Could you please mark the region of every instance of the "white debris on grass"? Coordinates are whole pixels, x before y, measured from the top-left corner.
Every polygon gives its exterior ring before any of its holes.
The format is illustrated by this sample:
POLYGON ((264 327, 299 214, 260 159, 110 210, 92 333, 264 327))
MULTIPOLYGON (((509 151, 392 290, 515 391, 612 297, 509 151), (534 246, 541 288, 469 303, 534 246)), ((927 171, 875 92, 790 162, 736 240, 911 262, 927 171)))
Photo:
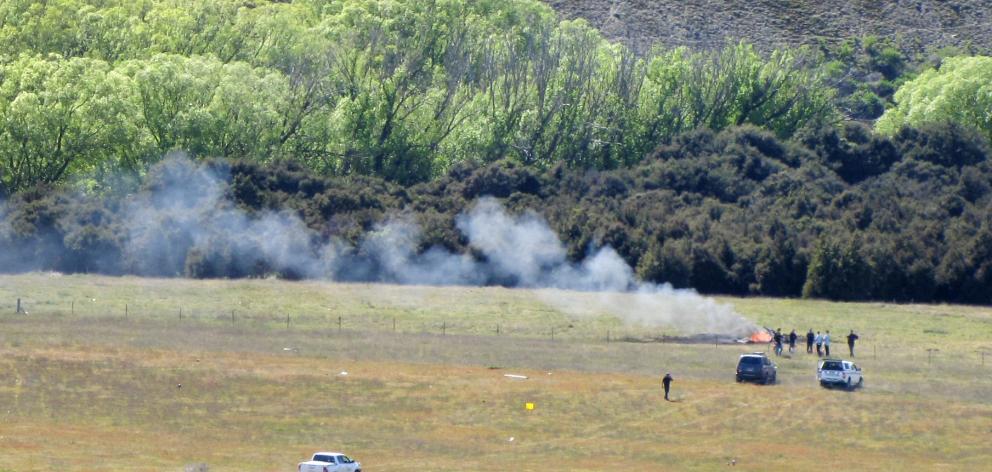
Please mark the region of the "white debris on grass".
POLYGON ((518 379, 522 380, 524 379, 528 379, 528 377, 523 375, 511 374, 504 374, 504 378, 505 377, 513 379, 518 379))

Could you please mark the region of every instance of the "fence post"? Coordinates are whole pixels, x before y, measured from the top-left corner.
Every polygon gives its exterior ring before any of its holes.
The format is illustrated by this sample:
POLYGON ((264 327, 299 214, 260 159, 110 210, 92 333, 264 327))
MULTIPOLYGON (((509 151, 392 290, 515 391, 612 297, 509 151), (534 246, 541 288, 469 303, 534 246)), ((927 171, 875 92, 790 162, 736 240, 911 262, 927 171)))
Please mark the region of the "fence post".
POLYGON ((939 351, 939 349, 933 348, 930 348, 926 349, 928 353, 928 364, 932 364, 932 358, 934 353, 939 351))
POLYGON ((22 312, 21 303, 21 299, 19 298, 17 298, 17 302, 15 314, 19 314, 22 312))
POLYGON ((74 315, 74 299, 71 303, 71 315, 74 315))
POLYGON ((183 311, 181 306, 180 305, 179 312, 179 320, 182 321, 183 315, 183 311))
POLYGON ((497 323, 496 328, 496 334, 499 335, 501 331, 500 329, 500 325, 501 324, 497 323))
POLYGON ((394 316, 392 319, 392 327, 394 334, 396 331, 396 320, 394 316))
POLYGON ((608 345, 611 341, 610 334, 610 330, 607 330, 606 337, 606 341, 608 345))
POLYGON ((231 312, 231 321, 233 325, 235 322, 235 310, 232 309, 231 312))
POLYGON ((555 335, 555 331, 553 325, 551 328, 551 340, 554 341, 555 335))
POLYGON ((288 313, 286 316, 286 328, 288 329, 290 326, 290 316, 288 313))
POLYGON ((442 334, 443 336, 446 335, 446 321, 443 321, 442 326, 442 334))
POLYGON ((128 317, 128 306, 129 305, 125 304, 125 311, 124 315, 125 321, 128 317))

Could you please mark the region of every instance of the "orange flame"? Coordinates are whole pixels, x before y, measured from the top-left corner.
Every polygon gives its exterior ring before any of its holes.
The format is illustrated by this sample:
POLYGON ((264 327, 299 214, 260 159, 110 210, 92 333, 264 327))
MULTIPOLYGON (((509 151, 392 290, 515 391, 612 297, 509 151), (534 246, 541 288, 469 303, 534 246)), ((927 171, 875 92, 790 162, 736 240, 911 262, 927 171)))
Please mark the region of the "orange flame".
POLYGON ((772 341, 772 336, 770 333, 763 331, 756 331, 749 338, 750 342, 755 343, 768 343, 772 341))

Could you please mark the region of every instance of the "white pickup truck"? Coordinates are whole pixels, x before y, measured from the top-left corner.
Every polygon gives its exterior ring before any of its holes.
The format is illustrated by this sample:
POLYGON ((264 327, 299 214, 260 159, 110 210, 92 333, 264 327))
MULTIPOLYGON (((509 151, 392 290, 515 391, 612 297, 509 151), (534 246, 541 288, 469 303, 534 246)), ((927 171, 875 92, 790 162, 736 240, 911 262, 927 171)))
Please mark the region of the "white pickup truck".
POLYGON ((841 386, 850 389, 863 386, 864 381, 861 368, 851 362, 837 359, 827 359, 820 361, 817 371, 817 377, 822 387, 841 386))
POLYGON ((361 463, 354 460, 343 454, 335 452, 318 452, 312 455, 311 460, 299 463, 298 466, 298 472, 361 472, 361 463))

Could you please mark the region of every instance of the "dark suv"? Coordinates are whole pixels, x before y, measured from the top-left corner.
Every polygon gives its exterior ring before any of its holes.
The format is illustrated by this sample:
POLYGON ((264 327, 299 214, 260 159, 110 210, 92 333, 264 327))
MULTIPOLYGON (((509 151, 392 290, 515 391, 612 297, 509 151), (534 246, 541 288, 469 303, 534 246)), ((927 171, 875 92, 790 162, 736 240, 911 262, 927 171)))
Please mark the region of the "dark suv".
POLYGON ((745 354, 740 356, 736 373, 736 381, 741 382, 745 380, 755 380, 761 382, 762 384, 775 383, 777 379, 777 366, 763 353, 757 353, 745 354))

